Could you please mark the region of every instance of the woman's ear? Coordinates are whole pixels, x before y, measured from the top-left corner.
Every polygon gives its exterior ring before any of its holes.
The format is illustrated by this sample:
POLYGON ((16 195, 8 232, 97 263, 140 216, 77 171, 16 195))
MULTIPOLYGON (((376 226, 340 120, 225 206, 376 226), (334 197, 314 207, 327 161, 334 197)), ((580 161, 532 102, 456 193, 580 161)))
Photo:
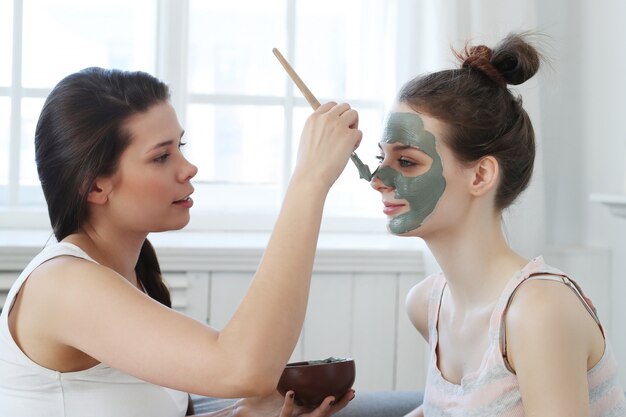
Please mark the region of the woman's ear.
POLYGON ((89 190, 88 189, 87 202, 90 203, 100 205, 107 203, 111 187, 111 181, 108 179, 98 177, 92 184, 89 190))
POLYGON ((470 187, 470 193, 474 196, 481 196, 496 188, 499 181, 499 165, 497 159, 492 156, 486 156, 479 160, 473 167, 473 172, 472 183, 470 187))

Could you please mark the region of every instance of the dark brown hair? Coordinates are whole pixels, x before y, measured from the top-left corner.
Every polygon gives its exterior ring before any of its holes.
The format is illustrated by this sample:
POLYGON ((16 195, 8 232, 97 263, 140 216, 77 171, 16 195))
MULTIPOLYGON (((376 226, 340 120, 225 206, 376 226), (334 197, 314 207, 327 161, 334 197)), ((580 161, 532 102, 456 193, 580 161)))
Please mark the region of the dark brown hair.
POLYGON ((466 46, 464 50, 455 53, 461 62, 461 68, 436 72, 415 78, 404 85, 399 94, 398 101, 407 103, 416 111, 429 115, 446 123, 448 127, 448 135, 443 139, 461 162, 470 163, 490 155, 496 158, 499 164, 501 175, 495 199, 496 209, 503 209, 512 204, 529 183, 532 175, 535 153, 534 131, 528 115, 522 106, 522 99, 507 88, 507 84, 518 85, 532 77, 538 70, 541 58, 539 53, 527 40, 528 34, 510 34, 492 49, 483 45, 472 47, 466 46))
MULTIPOLYGON (((129 134, 122 125, 131 115, 147 111, 152 106, 169 99, 169 88, 163 83, 145 72, 129 72, 92 67, 68 76, 57 84, 47 98, 38 121, 35 134, 35 152, 37 168, 55 237, 59 241, 71 234, 79 231, 88 213, 87 195, 97 177, 106 177, 115 173, 121 155, 130 142, 129 134)), ((171 300, 168 288, 163 281, 156 253, 147 238, 143 244, 135 270, 139 281, 149 296, 171 308, 171 300)))

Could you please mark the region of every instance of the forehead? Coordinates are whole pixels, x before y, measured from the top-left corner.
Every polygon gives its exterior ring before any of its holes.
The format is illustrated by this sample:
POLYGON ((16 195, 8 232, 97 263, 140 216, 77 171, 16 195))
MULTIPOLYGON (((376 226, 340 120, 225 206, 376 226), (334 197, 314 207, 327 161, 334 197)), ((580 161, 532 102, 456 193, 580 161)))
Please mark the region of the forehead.
POLYGON ((131 146, 137 146, 146 147, 162 141, 166 139, 179 139, 182 128, 177 118, 176 113, 172 105, 168 102, 160 102, 150 107, 147 111, 134 114, 127 119, 124 124, 124 128, 128 131, 131 137, 131 146))
POLYGON ((396 112, 413 113, 417 114, 417 112, 411 107, 410 107, 408 103, 404 102, 396 102, 391 109, 391 112, 396 112))
POLYGON ((391 112, 388 117, 383 130, 383 134, 380 142, 388 144, 398 144, 406 146, 418 148, 433 158, 436 153, 436 143, 435 136, 425 128, 424 122, 418 113, 414 112, 391 112))
POLYGON ((390 110, 391 113, 409 113, 418 115, 421 119, 425 130, 433 134, 438 142, 444 142, 449 132, 449 126, 444 122, 426 113, 416 111, 407 102, 396 102, 390 110))

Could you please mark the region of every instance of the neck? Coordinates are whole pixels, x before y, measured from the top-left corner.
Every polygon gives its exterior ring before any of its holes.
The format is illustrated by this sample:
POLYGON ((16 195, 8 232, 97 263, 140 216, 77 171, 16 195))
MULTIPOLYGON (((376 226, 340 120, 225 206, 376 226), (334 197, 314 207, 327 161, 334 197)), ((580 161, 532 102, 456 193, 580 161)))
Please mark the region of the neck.
POLYGON ((454 229, 441 232, 436 236, 425 237, 426 243, 435 257, 445 276, 454 303, 461 308, 469 309, 474 308, 479 308, 496 301, 506 284, 516 271, 520 270, 528 261, 523 258, 512 250, 506 241, 501 224, 501 219, 499 215, 488 218, 475 218, 454 229))
POLYGON ((83 227, 81 231, 69 236, 64 240, 77 245, 93 258, 96 262, 113 270, 120 274, 134 285, 138 286, 135 269, 142 246, 147 236, 145 233, 133 234, 126 231, 118 231, 113 227, 103 227, 90 223, 86 223, 83 227))

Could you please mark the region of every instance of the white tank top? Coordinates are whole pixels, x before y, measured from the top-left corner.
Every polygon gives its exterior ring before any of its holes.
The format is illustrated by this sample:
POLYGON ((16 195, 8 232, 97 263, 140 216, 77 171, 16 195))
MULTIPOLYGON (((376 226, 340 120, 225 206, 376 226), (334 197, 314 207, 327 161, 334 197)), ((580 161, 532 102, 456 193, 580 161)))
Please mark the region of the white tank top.
POLYGON ((25 281, 34 269, 46 261, 59 256, 67 255, 96 262, 75 245, 62 242, 48 246, 31 261, 13 285, 7 297, 0 319, 0 416, 5 417, 132 417, 181 417, 185 415, 188 402, 188 394, 166 388, 143 381, 101 363, 86 370, 74 372, 60 372, 42 367, 27 357, 16 344, 9 330, 8 315, 17 294, 25 281))

